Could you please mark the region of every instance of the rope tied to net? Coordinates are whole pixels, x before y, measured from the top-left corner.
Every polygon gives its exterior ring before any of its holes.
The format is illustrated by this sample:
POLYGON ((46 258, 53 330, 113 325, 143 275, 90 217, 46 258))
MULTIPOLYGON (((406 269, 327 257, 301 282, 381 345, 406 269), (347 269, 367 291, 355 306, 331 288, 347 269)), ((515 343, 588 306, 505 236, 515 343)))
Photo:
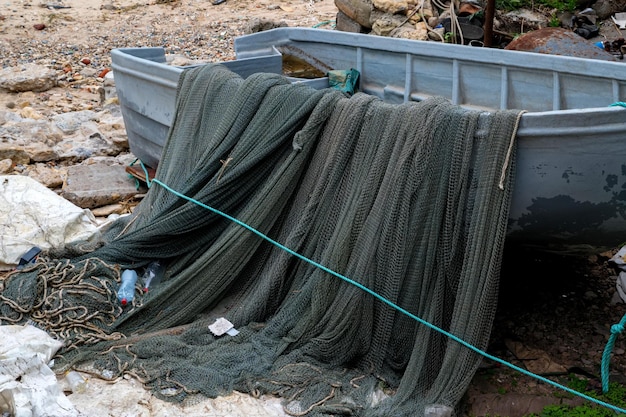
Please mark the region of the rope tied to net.
POLYGON ((602 355, 601 369, 601 373, 602 387, 603 393, 607 393, 609 389, 609 373, 610 359, 617 336, 623 332, 626 324, 626 315, 624 315, 618 324, 612 325, 610 330, 611 334, 608 340, 602 355))
POLYGON ((526 111, 520 111, 517 116, 517 120, 513 131, 511 134, 509 145, 506 155, 504 163, 502 169, 500 179, 498 186, 500 190, 504 190, 504 185, 508 168, 511 162, 511 159, 514 148, 515 143, 515 139, 517 135, 517 131, 519 126, 519 122, 522 116, 526 111))

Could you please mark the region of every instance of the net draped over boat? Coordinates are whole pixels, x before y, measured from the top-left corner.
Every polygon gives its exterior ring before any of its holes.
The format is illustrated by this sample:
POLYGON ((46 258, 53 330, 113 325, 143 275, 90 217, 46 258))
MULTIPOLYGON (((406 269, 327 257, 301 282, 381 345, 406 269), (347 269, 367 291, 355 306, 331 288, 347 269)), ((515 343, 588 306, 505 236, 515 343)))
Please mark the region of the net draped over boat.
POLYGON ((234 389, 257 395, 269 392, 285 398, 285 411, 294 415, 326 415, 331 414, 415 416, 431 403, 457 407, 481 359, 478 354, 417 321, 356 286, 300 258, 203 205, 228 214, 301 255, 356 282, 415 315, 482 349, 486 348, 496 307, 500 264, 510 202, 515 156, 514 138, 520 111, 483 112, 461 108, 441 98, 394 105, 360 92, 351 97, 332 89, 316 90, 273 74, 255 74, 245 80, 218 64, 183 70, 178 87, 176 111, 153 185, 132 216, 117 220, 95 248, 86 242, 49 253, 32 266, 7 278, 0 300, 1 323, 21 323, 28 320, 67 342, 56 364, 57 370, 90 364, 95 370, 135 375, 160 397, 177 400, 225 394, 234 389), (141 268, 155 258, 168 264, 164 280, 144 295, 138 287, 133 305, 122 310, 114 296, 122 268, 141 268), (216 337, 206 327, 222 315, 241 333, 216 337), (189 201, 171 190, 201 202, 189 201))

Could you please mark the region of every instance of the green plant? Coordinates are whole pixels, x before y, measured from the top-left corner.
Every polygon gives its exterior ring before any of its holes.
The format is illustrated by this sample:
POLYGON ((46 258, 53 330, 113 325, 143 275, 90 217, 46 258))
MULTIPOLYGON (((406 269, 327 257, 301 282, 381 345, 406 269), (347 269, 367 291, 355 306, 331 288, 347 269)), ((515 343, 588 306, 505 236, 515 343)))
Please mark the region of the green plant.
POLYGON ((588 384, 588 380, 577 377, 575 374, 570 374, 568 378, 569 382, 568 383, 568 387, 576 391, 583 393, 587 390, 588 384))
MULTIPOLYGON (((602 406, 591 403, 587 403, 576 407, 561 404, 547 406, 538 414, 530 414, 524 417, 614 417, 618 415, 615 411, 602 406)), ((582 392, 588 396, 605 402, 621 408, 626 408, 626 387, 620 384, 614 383, 610 384, 607 393, 603 394, 599 394, 593 391, 587 391, 588 381, 584 379, 579 378, 574 375, 569 375, 568 387, 576 391, 582 392)))
POLYGON ((550 18, 548 25, 550 27, 560 27, 561 25, 560 19, 555 15, 553 14, 550 18))
POLYGON ((540 5, 555 9, 558 11, 574 11, 577 6, 577 0, 496 0, 496 9, 513 10, 521 8, 529 8, 531 9, 538 5, 540 5))

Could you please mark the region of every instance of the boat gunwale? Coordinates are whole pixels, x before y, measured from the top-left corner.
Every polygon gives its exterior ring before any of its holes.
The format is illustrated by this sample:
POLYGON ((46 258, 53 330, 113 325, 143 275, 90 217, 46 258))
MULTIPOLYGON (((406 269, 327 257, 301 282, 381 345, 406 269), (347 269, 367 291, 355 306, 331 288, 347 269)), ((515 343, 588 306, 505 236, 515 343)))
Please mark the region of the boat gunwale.
MULTIPOLYGON (((567 134, 573 136, 586 135, 599 132, 611 134, 622 130, 626 121, 626 114, 623 122, 613 121, 591 125, 583 120, 580 116, 590 117, 595 120, 602 120, 614 118, 616 112, 624 112, 626 108, 619 106, 537 111, 526 111, 521 117, 519 128, 517 132, 518 139, 530 139, 537 136, 559 136, 564 134, 563 123, 554 124, 554 119, 566 119, 570 128, 567 129, 567 134), (547 124, 546 120, 551 120, 547 124)), ((159 62, 148 58, 149 56, 156 57, 165 56, 165 49, 160 47, 132 47, 114 49, 111 53, 114 58, 112 63, 113 73, 120 72, 167 88, 176 89, 179 76, 185 69, 206 64, 197 64, 185 67, 168 65, 165 61, 159 62), (141 67, 142 71, 132 70, 131 68, 141 67), (134 55, 138 53, 143 56, 134 55), (127 65, 131 63, 136 65, 127 65)), ((272 43, 270 54, 262 57, 275 57, 280 54, 272 43)), ((242 58, 243 60, 254 61, 261 56, 242 58)), ((288 32, 288 34, 295 33, 305 35, 308 29, 304 29, 304 31, 288 32)), ((484 109, 485 112, 498 111, 497 109, 484 109)), ((460 45, 449 45, 453 47, 468 48, 460 45)), ((392 46, 397 42, 391 42, 392 46)), ((257 35, 267 33, 263 32, 257 35)))
POLYGON ((626 81, 626 69, 623 63, 616 61, 606 61, 577 57, 536 53, 523 51, 515 51, 493 48, 483 48, 437 42, 385 37, 375 35, 335 31, 315 28, 286 28, 282 27, 235 38, 234 42, 237 58, 246 58, 251 51, 249 47, 264 43, 270 45, 267 50, 292 42, 330 44, 352 47, 365 50, 384 50, 389 52, 449 59, 476 63, 538 70, 537 60, 541 61, 546 71, 575 75, 586 75, 605 79, 626 81), (469 51, 471 56, 467 57, 469 51))

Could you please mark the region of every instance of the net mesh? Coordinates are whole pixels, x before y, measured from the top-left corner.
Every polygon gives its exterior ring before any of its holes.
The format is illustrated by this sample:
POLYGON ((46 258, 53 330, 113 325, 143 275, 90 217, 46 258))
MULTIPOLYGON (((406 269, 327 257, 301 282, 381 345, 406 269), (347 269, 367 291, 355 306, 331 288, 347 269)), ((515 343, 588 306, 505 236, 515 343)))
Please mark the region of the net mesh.
POLYGON ((74 366, 111 378, 128 373, 138 378, 161 397, 180 402, 198 395, 213 397, 237 390, 256 395, 269 393, 282 396, 286 413, 311 416, 335 414, 415 416, 431 403, 457 407, 481 359, 475 352, 418 322, 360 288, 279 247, 201 204, 206 204, 237 219, 292 250, 368 288, 398 306, 482 349, 486 348, 496 307, 500 262, 511 194, 515 148, 512 142, 521 112, 515 111, 482 112, 460 108, 439 97, 395 106, 361 92, 349 97, 333 89, 315 90, 273 74, 256 74, 244 80, 218 64, 184 70, 178 86, 176 112, 156 175, 161 184, 154 184, 132 216, 117 220, 96 246, 80 244, 50 252, 31 267, 7 277, 0 298, 1 322, 20 323, 29 320, 66 342, 56 362, 58 372, 74 366), (141 269, 156 258, 167 265, 164 281, 144 295, 138 286, 133 304, 122 309, 114 296, 122 268, 141 269), (241 332, 236 336, 213 336, 206 326, 223 315, 241 332), (167 187, 196 200, 199 204, 174 194, 167 187))

